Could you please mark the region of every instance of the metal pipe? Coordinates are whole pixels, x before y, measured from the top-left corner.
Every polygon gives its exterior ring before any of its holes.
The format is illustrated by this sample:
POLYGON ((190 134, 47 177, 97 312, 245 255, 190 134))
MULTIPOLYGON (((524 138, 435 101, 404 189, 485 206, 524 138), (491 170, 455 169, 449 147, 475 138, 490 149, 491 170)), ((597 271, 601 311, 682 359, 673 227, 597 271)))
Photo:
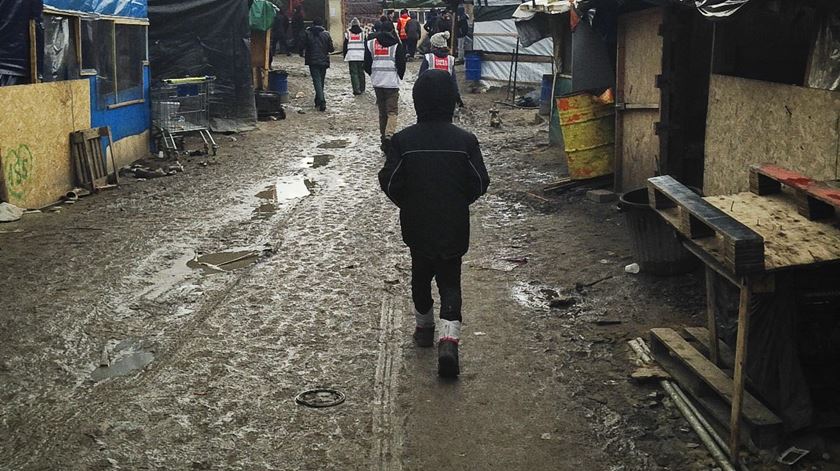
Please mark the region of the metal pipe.
MULTIPOLYGON (((663 379, 659 381, 662 387, 669 395, 673 403, 686 419, 691 427, 701 440, 720 467, 725 471, 737 471, 729 461, 726 454, 720 448, 690 407, 675 390, 675 385, 669 380, 663 379)), ((630 346, 639 356, 644 362, 649 363, 653 360, 643 347, 644 343, 642 339, 638 338, 627 342, 630 346)))
POLYGON ((520 41, 518 37, 517 38, 516 50, 514 57, 514 63, 513 86, 513 94, 512 103, 515 103, 517 88, 518 63, 519 49, 520 45, 520 41))
MULTIPOLYGON (((712 426, 699 411, 693 403, 688 397, 679 385, 672 382, 674 389, 683 401, 697 418, 719 446, 728 456, 729 454, 728 446, 725 441, 721 438, 712 426)), ((644 351, 648 358, 652 359, 649 348, 642 338, 637 338, 636 342, 644 351)))

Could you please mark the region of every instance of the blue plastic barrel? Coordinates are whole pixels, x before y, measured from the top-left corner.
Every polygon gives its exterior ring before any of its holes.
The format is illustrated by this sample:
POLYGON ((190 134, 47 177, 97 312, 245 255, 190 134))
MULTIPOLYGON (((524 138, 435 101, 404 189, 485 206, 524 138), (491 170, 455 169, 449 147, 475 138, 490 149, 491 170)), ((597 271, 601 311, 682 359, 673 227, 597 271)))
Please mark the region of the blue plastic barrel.
POLYGON ((481 80, 481 57, 479 53, 474 52, 470 52, 465 55, 466 75, 466 80, 471 81, 477 81, 481 80))
POLYGON ((553 79, 553 74, 544 74, 542 77, 541 87, 539 115, 549 115, 551 108, 551 103, 553 79))
POLYGON ((275 92, 280 95, 282 104, 288 102, 288 83, 287 79, 288 75, 286 71, 282 70, 273 70, 269 72, 269 91, 275 92))

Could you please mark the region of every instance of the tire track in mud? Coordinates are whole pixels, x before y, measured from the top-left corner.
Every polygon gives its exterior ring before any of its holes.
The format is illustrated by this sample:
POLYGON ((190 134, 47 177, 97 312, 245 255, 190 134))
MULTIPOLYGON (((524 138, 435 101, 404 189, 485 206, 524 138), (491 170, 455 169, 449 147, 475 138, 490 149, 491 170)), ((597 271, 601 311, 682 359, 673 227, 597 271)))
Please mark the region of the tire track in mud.
POLYGON ((373 432, 374 437, 371 471, 398 471, 402 470, 401 461, 402 430, 395 410, 399 376, 402 362, 401 333, 401 317, 398 313, 406 311, 405 302, 399 302, 396 296, 389 295, 383 298, 379 329, 379 351, 374 385, 373 432))

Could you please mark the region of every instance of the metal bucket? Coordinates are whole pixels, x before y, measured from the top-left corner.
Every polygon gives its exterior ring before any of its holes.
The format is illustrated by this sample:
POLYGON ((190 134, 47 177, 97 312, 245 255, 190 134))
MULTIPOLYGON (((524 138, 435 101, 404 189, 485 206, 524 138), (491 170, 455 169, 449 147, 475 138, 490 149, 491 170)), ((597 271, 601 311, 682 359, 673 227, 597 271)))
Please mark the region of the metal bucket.
POLYGON ((667 223, 649 206, 647 189, 643 188, 630 191, 620 196, 619 207, 624 214, 626 225, 630 234, 635 260, 639 265, 642 272, 663 276, 677 275, 691 271, 698 266, 699 260, 685 248, 679 240, 674 229, 667 223))

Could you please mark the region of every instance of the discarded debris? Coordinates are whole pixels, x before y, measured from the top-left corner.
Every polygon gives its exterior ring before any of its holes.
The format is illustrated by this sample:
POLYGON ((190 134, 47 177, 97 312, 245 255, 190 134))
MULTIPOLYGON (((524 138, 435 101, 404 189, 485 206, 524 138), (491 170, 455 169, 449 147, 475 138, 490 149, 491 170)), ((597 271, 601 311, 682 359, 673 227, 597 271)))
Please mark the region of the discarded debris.
POLYGON ((795 464, 811 452, 808 450, 802 449, 792 446, 781 454, 777 460, 779 463, 791 466, 795 464))
POLYGON ((640 267, 638 263, 633 263, 626 266, 625 267, 625 272, 631 274, 636 274, 640 273, 640 267))
POLYGON ((578 301, 574 298, 570 297, 561 297, 550 300, 549 305, 550 309, 563 309, 574 305, 578 301))
POLYGON ((551 438, 551 434, 549 433, 543 433, 540 438, 543 440, 550 440, 551 438))
POLYGON ((6 202, 2 202, 0 205, 0 222, 9 222, 16 221, 20 219, 24 213, 24 210, 16 206, 6 202))
POLYGON ((659 367, 654 365, 638 368, 629 375, 634 380, 641 382, 645 382, 651 380, 671 379, 670 375, 659 367))
POLYGON ((203 269, 213 273, 228 272, 249 266, 257 261, 259 257, 271 249, 264 249, 262 250, 250 250, 212 253, 198 256, 186 263, 189 268, 203 269))
POLYGON ((592 322, 595 324, 601 326, 614 325, 621 324, 623 321, 616 319, 599 319, 592 322))
POLYGON ((345 402, 345 395, 339 391, 332 389, 321 388, 304 391, 295 397, 295 402, 302 405, 315 408, 322 408, 335 406, 345 402))

